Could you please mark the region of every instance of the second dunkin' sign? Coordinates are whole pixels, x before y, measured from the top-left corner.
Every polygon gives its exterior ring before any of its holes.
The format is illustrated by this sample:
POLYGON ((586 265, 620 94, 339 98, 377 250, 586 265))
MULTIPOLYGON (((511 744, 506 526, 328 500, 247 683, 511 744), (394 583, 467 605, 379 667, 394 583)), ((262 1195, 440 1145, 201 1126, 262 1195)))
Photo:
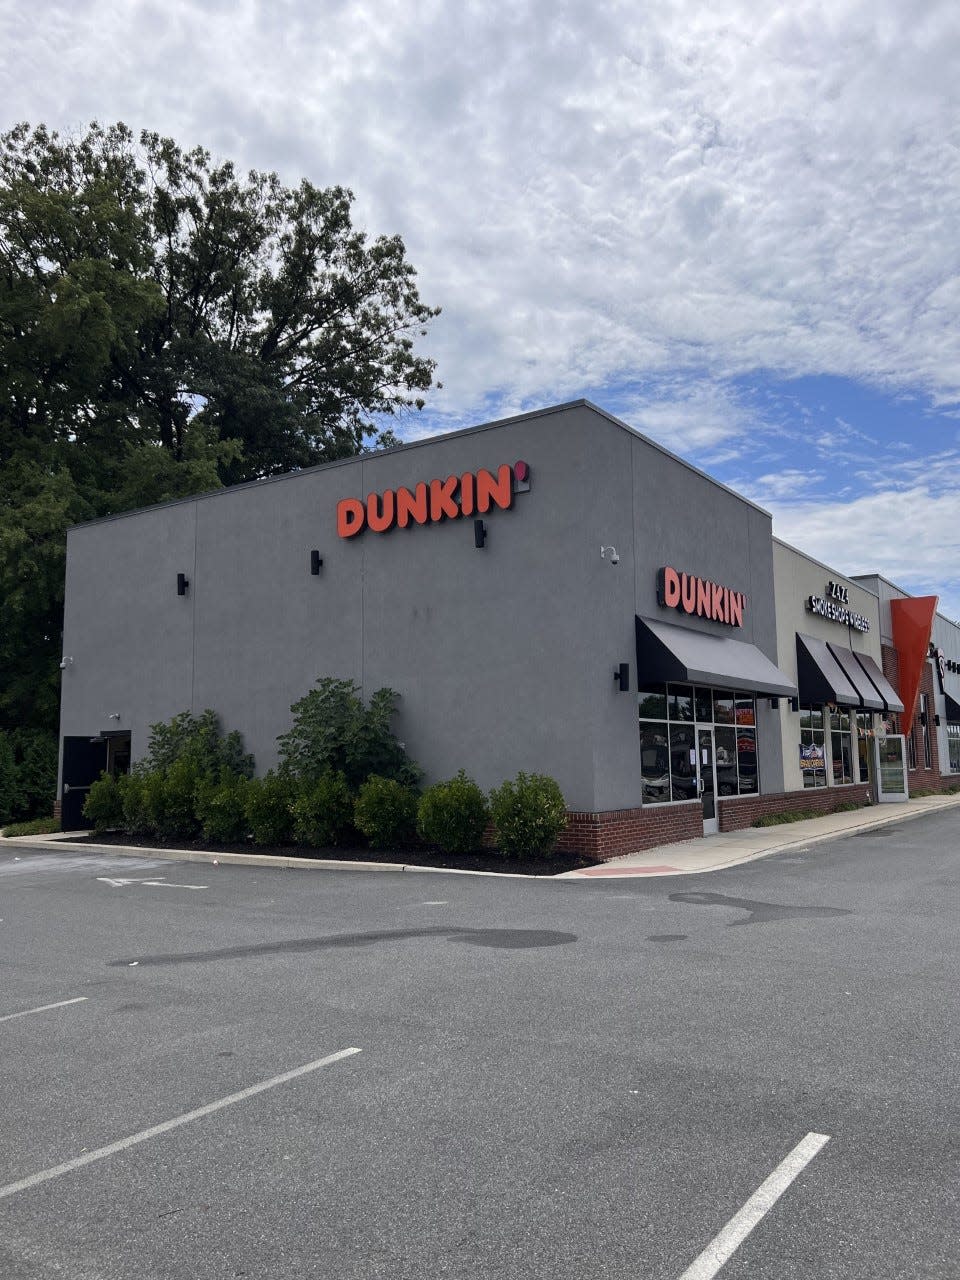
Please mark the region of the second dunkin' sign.
POLYGON ((716 622, 735 627, 742 627, 747 598, 745 594, 690 574, 679 572, 671 567, 663 567, 658 574, 658 601, 662 607, 671 607, 687 614, 701 616, 716 622))

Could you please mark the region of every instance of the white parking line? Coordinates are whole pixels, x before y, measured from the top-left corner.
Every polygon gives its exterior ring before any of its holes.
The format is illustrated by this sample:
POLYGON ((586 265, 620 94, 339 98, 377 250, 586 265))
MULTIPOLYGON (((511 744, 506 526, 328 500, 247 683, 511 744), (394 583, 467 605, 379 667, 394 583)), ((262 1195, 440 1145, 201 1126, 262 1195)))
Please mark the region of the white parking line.
POLYGON ((42 1006, 6 1015, 0 1016, 0 1023, 51 1010, 86 1001, 90 998, 84 997, 79 997, 42 1006))
POLYGON ((802 1171, 830 1139, 829 1135, 809 1133, 796 1146, 697 1258, 680 1276, 678 1280, 712 1280, 736 1250, 802 1171))
POLYGON ((360 1048, 350 1047, 281 1074, 113 1143, 86 1153, 71 1160, 0 1188, 0 1199, 6 1198, 123 1151, 148 1140, 211 1114, 224 1108, 361 1052, 360 1048))

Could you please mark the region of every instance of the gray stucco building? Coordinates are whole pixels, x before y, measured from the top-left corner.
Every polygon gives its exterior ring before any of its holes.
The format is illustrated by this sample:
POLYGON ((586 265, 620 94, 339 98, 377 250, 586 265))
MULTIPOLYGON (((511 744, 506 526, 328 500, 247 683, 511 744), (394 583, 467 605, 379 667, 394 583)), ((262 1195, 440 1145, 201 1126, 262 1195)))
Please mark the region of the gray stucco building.
MULTIPOLYGON (((187 710, 215 709, 225 729, 239 729, 261 773, 276 762, 276 738, 291 726, 290 708, 322 675, 353 679, 367 697, 383 685, 399 693, 398 733, 431 782, 463 769, 486 789, 521 770, 550 773, 561 785, 570 811, 565 844, 600 857, 747 823, 798 787, 797 664, 792 612, 778 634, 774 544, 769 514, 584 400, 377 453, 86 524, 69 532, 63 653, 61 793, 65 826, 79 825, 84 788, 105 767, 120 767, 146 750, 150 725, 187 710)), ((776 555, 805 593, 819 584, 824 569, 781 546, 776 555)), ((851 583, 858 600, 877 618, 877 600, 851 583)), ((834 638, 834 629, 806 616, 804 628, 834 638)), ((875 635, 853 647, 877 649, 875 635)))

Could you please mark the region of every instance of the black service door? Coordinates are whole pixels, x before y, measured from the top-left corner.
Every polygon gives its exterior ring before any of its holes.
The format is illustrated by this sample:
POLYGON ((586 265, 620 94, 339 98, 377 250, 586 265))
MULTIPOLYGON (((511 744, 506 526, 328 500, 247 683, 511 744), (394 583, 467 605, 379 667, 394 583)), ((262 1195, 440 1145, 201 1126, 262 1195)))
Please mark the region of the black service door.
POLYGON ((83 829, 87 825, 82 818, 82 808, 91 785, 107 767, 107 742, 101 739, 86 737, 64 737, 61 825, 64 831, 83 829))

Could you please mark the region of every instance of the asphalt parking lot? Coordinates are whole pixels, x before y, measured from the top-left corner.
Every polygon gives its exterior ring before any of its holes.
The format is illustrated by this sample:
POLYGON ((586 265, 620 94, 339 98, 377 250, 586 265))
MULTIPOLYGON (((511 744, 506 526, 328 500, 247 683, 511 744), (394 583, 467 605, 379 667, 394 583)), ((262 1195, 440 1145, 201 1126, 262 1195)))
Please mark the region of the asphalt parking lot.
POLYGON ((264 1277, 413 1278, 438 1277, 678 1280, 960 1276, 960 1038, 958 1034, 960 822, 948 812, 699 877, 585 882, 203 866, 0 845, 0 1275, 4 1280, 264 1277))

